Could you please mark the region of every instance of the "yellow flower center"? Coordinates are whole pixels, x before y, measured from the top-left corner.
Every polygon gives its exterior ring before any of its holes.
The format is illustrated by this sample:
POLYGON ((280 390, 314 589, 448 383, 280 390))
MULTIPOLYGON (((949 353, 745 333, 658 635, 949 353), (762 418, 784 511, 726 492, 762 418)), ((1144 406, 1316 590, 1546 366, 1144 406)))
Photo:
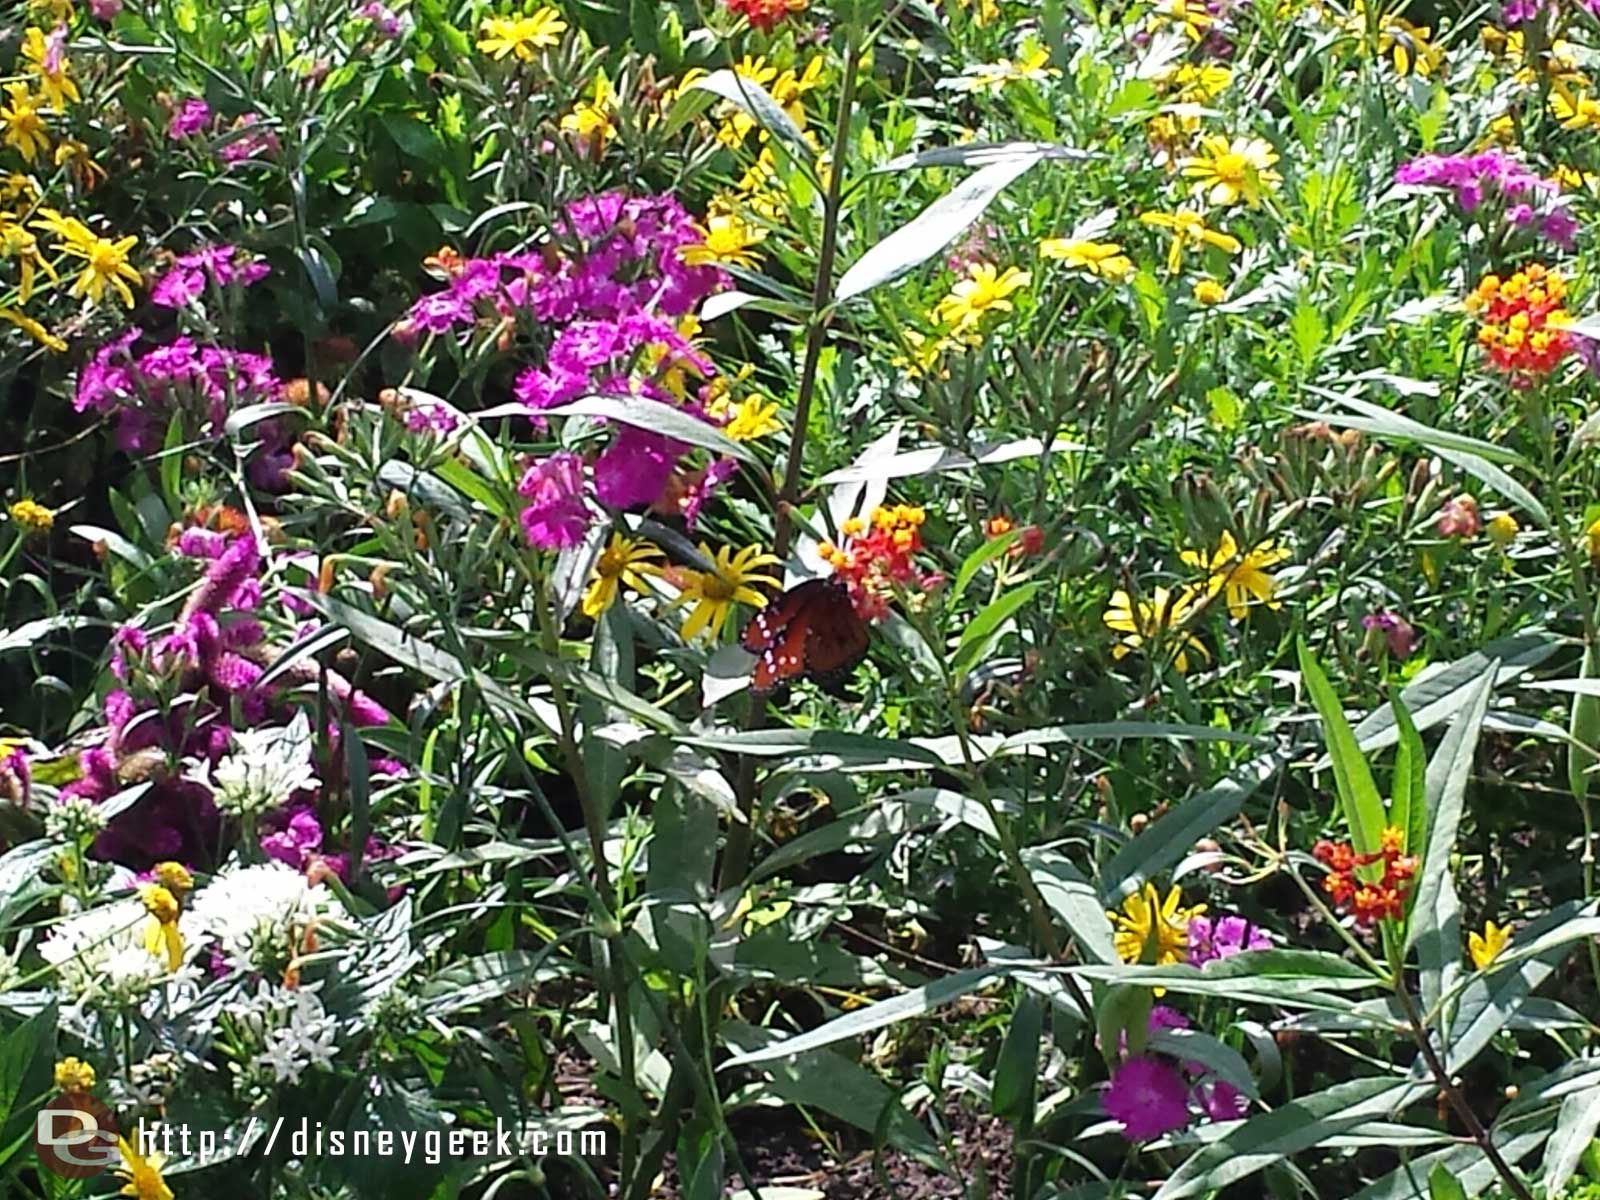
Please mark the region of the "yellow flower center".
POLYGON ((733 598, 737 587, 735 583, 718 574, 708 573, 704 578, 701 585, 701 590, 705 599, 718 603, 730 602, 733 598))

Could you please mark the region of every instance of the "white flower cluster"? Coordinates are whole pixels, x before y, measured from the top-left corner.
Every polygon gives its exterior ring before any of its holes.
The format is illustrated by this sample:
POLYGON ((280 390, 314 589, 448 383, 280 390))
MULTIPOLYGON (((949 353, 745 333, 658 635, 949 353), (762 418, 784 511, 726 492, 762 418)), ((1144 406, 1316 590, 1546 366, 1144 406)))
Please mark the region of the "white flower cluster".
POLYGON ((342 906, 325 885, 309 886, 305 876, 277 862, 259 865, 226 868, 188 901, 177 923, 184 947, 182 968, 175 974, 169 971, 164 948, 152 951, 145 942, 151 919, 139 899, 128 897, 72 915, 53 927, 38 949, 45 962, 56 968, 61 993, 76 1004, 107 1003, 117 1007, 136 1005, 163 982, 175 982, 192 992, 200 979, 194 958, 214 946, 231 968, 253 972, 280 972, 303 948, 306 932, 313 923, 345 916, 342 906))
POLYGON ((48 806, 44 817, 44 828, 47 836, 55 841, 77 842, 86 841, 104 829, 107 821, 97 803, 86 796, 75 795, 58 801, 48 806))
MULTIPOLYGON (((78 1004, 101 1000, 116 1006, 136 1005, 151 991, 172 976, 163 952, 147 949, 145 936, 151 920, 140 900, 127 898, 73 915, 52 928, 38 950, 45 961, 56 968, 62 991, 78 1004)), ((190 966, 202 928, 193 914, 184 913, 178 922, 185 946, 182 978, 192 978, 190 966)))
POLYGON ((314 923, 345 917, 343 906, 325 885, 310 886, 305 876, 281 862, 225 869, 193 897, 188 914, 205 937, 213 939, 230 968, 255 972, 281 971, 302 949, 306 930, 314 923))
POLYGON ((327 1013, 318 994, 320 982, 289 990, 261 977, 253 989, 228 1006, 228 1023, 242 1061, 235 1065, 236 1086, 246 1095, 269 1095, 276 1084, 297 1083, 307 1069, 331 1070, 339 1048, 339 1019, 327 1013))
POLYGON ((215 804, 222 813, 236 817, 255 817, 284 805, 295 792, 317 785, 312 753, 313 739, 308 717, 301 711, 287 727, 273 727, 235 732, 233 750, 212 768, 204 767, 193 777, 212 791, 215 804))

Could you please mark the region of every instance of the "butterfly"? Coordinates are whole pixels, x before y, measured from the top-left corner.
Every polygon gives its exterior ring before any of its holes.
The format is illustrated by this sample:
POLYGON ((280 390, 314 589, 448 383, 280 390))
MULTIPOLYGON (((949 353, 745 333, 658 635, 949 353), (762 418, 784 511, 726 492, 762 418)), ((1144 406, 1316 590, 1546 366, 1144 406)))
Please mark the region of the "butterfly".
POLYGON ((740 642, 746 651, 760 656, 752 674, 751 688, 757 695, 768 693, 802 676, 825 685, 838 682, 865 657, 869 644, 868 626, 857 613, 844 582, 831 578, 809 579, 787 590, 755 615, 744 629, 740 642))

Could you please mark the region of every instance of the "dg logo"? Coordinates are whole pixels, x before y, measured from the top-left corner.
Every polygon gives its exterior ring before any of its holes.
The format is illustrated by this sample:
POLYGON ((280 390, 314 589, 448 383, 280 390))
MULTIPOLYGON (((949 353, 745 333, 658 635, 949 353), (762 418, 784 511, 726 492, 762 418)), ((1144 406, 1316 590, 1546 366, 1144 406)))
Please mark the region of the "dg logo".
POLYGON ((38 1160, 43 1167, 61 1177, 78 1180, 91 1178, 108 1170, 120 1161, 117 1124, 111 1110, 91 1096, 81 1093, 67 1093, 56 1098, 37 1113, 34 1141, 38 1160))

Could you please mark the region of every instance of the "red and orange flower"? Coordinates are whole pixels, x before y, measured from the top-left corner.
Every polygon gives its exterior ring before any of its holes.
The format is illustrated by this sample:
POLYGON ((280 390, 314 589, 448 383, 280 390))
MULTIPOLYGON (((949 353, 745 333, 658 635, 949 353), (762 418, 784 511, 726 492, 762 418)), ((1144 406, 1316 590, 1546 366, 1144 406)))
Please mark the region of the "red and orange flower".
POLYGON ((879 620, 888 615, 889 602, 896 590, 911 587, 926 591, 935 581, 919 569, 914 558, 923 548, 921 528, 926 518, 923 508, 911 506, 876 507, 869 522, 855 516, 845 521, 840 530, 849 539, 843 548, 827 542, 818 547, 822 557, 847 586, 858 614, 865 620, 879 620))
POLYGON ((1567 286, 1561 273, 1534 262, 1505 278, 1493 273, 1484 276, 1466 302, 1467 309, 1480 315, 1479 343, 1497 368, 1513 375, 1523 386, 1551 372, 1574 347, 1571 335, 1564 328, 1572 318, 1563 306, 1567 286))
POLYGON ((1319 839, 1313 850, 1313 857, 1330 869, 1323 881, 1323 889, 1341 911, 1353 914, 1360 925, 1369 927, 1381 920, 1401 921, 1404 917, 1406 901, 1419 864, 1417 857, 1404 854, 1404 832, 1397 827, 1389 826, 1383 832, 1379 851, 1368 855, 1357 855, 1350 843, 1319 839), (1383 875, 1376 880, 1362 877, 1359 869, 1379 863, 1383 864, 1383 875))

